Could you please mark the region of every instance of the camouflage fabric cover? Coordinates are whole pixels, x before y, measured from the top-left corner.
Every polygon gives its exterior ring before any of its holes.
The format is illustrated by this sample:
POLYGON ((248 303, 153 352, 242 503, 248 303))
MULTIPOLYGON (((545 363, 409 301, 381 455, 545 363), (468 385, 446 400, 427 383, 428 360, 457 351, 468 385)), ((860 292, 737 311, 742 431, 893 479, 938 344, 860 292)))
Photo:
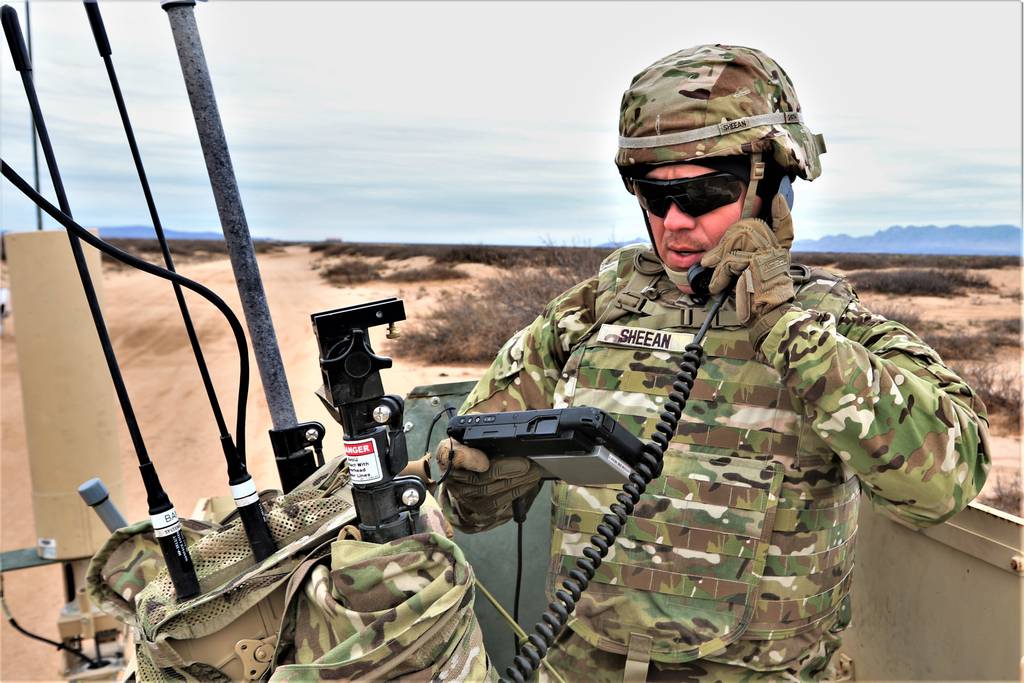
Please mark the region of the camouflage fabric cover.
POLYGON ((619 127, 620 145, 616 158, 620 171, 635 166, 693 161, 702 157, 739 155, 770 151, 773 158, 785 169, 807 180, 814 180, 821 172, 819 155, 825 151, 821 140, 794 116, 802 111, 792 81, 780 65, 757 49, 716 44, 698 46, 679 51, 659 60, 639 73, 624 94, 621 102, 619 127), (714 126, 719 127, 700 139, 674 143, 673 136, 714 126), (792 113, 787 121, 759 124, 750 117, 780 113, 792 113))
POLYGON ((312 567, 287 616, 283 640, 295 644, 281 651, 272 681, 345 680, 430 680, 473 681, 498 680, 484 651, 482 635, 473 610, 475 581, 472 569, 451 537, 452 531, 434 499, 429 497, 421 511, 424 532, 382 545, 349 539, 337 540, 331 546, 329 561, 312 567))
MULTIPOLYGON (((797 295, 799 308, 787 313, 766 338, 760 358, 737 358, 746 338, 719 336, 701 373, 673 446, 688 454, 781 467, 784 528, 773 529, 763 576, 781 578, 799 593, 813 592, 815 583, 828 582, 827 599, 844 594, 835 581, 848 584, 853 554, 830 544, 853 535, 858 482, 871 500, 903 523, 919 527, 941 522, 963 508, 980 491, 989 465, 985 409, 972 390, 942 364, 941 359, 906 327, 867 312, 840 279, 814 270, 797 295), (749 379, 766 373, 775 377, 775 385, 749 379), (823 543, 815 556, 798 559, 823 543)), ((626 328, 640 313, 611 308, 624 287, 638 280, 637 255, 650 249, 638 246, 619 250, 604 262, 598 275, 552 301, 534 323, 511 338, 462 408, 474 412, 541 408, 568 403, 582 377, 593 392, 607 386, 607 406, 639 434, 648 428, 646 405, 664 389, 664 376, 651 368, 656 352, 637 348, 636 357, 618 367, 571 365, 581 346, 609 320, 626 328)), ((823 666, 839 642, 835 634, 848 622, 848 605, 808 603, 809 610, 776 615, 776 620, 795 622, 816 612, 825 616, 802 631, 782 633, 784 640, 775 640, 767 619, 750 619, 751 632, 706 659, 761 671, 798 671, 814 662, 823 666)), ((634 521, 614 550, 631 561, 674 562, 691 552, 676 547, 682 537, 665 526, 665 509, 652 508, 646 517, 634 521), (654 547, 655 540, 671 539, 672 545, 654 547)), ((692 609, 641 601, 652 608, 647 625, 676 631, 680 650, 694 643, 695 635, 680 624, 698 625, 692 609)), ((635 620, 638 611, 600 588, 579 607, 584 619, 613 621, 622 610, 635 620)), ((746 564, 731 558, 728 570, 706 561, 712 579, 718 569, 743 580, 756 558, 746 564)), ((679 293, 656 272, 645 285, 662 297, 679 293)), ((784 598, 759 582, 757 595, 746 606, 784 598)), ((466 530, 483 530, 510 518, 511 511, 501 510, 491 519, 466 530)), ((573 622, 573 631, 592 646, 607 643, 573 622)), ((676 313, 675 323, 699 324, 699 311, 676 313)), ((577 493, 601 501, 612 491, 589 487, 577 493)), ((561 520, 563 526, 593 524, 571 514, 561 520)), ((624 568, 601 588, 627 579, 624 568)), ((662 667, 672 667, 671 657, 656 656, 662 667)), ((556 497, 555 524, 564 510, 556 497)), ((650 570, 633 579, 653 581, 650 570)), ((691 493, 683 489, 668 497, 684 498, 691 493)), ((716 552, 709 545, 697 552, 716 552)))
MULTIPOLYGON (((338 529, 355 516, 348 485, 348 474, 342 457, 329 462, 289 494, 265 500, 268 521, 279 550, 261 563, 255 564, 241 524, 237 519, 219 526, 187 520, 182 521, 190 549, 202 590, 201 595, 178 603, 147 520, 116 532, 93 558, 87 572, 87 589, 95 603, 130 626, 135 644, 137 673, 140 680, 231 680, 217 665, 234 658, 229 647, 227 657, 218 657, 217 662, 194 657, 211 638, 223 638, 244 615, 250 614, 281 588, 308 554, 337 534, 338 529)), ((269 634, 244 632, 248 626, 230 635, 231 640, 260 639, 269 634)))
POLYGON ((452 531, 434 498, 428 498, 421 511, 422 533, 384 545, 337 539, 355 517, 344 458, 333 459, 289 494, 264 497, 271 528, 280 550, 256 566, 238 521, 223 525, 181 520, 203 591, 202 596, 177 603, 148 520, 115 532, 89 565, 87 584, 94 602, 132 628, 138 681, 225 681, 242 679, 241 661, 233 650, 244 643, 266 642, 278 671, 269 664, 250 678, 265 678, 273 672, 273 680, 314 680, 324 678, 369 678, 377 680, 424 676, 453 680, 494 679, 473 610, 474 577, 459 548, 450 539, 452 531))

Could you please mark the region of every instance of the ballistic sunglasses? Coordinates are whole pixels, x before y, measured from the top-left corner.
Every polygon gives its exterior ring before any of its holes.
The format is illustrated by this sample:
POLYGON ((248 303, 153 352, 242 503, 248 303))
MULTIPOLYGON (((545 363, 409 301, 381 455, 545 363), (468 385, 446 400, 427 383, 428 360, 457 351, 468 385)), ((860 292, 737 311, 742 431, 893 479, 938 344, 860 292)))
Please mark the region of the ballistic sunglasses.
POLYGON ((635 193, 642 207, 652 215, 663 218, 668 214, 670 204, 674 204, 683 212, 694 217, 702 215, 732 203, 739 199, 744 189, 744 182, 739 178, 725 171, 696 177, 667 180, 657 180, 638 178, 632 180, 635 193))

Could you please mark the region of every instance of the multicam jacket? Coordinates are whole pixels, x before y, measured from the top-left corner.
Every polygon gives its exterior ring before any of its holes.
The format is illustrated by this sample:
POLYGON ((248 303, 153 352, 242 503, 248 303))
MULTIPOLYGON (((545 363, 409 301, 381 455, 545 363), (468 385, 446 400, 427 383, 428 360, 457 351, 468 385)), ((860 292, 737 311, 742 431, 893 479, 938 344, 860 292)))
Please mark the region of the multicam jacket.
MULTIPOLYGON (((906 327, 865 310, 845 280, 820 269, 796 268, 797 304, 772 330, 756 357, 733 310, 722 310, 705 340, 705 358, 659 479, 652 483, 584 595, 569 626, 594 647, 618 654, 635 653, 671 665, 701 658, 763 671, 790 668, 827 640, 830 653, 849 618, 848 601, 860 490, 895 520, 918 528, 939 523, 964 508, 983 486, 989 463, 986 412, 974 391, 944 365, 940 357, 906 327)), ((631 246, 609 255, 596 275, 553 300, 532 324, 511 337, 462 407, 464 413, 586 405, 601 407, 643 439, 652 433, 684 346, 704 318, 703 307, 677 291, 660 270, 649 247, 631 246)), ((553 491, 553 530, 549 593, 579 555, 617 488, 557 485, 553 491)), ((510 519, 511 509, 471 528, 458 517, 458 500, 444 500, 453 521, 468 531, 481 531, 510 519)))

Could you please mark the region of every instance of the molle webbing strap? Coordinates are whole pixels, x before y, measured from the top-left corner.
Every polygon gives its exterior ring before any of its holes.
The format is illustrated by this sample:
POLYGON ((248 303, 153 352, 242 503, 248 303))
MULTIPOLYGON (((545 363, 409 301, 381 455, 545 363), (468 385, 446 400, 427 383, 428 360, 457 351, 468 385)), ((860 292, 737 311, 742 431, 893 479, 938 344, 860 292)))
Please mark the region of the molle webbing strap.
POLYGON ((730 120, 693 130, 652 136, 636 137, 619 136, 619 147, 623 149, 643 149, 672 146, 725 135, 741 130, 777 124, 799 124, 803 122, 802 115, 798 112, 775 112, 730 120))
POLYGON ((637 633, 632 633, 629 640, 625 666, 623 674, 623 683, 646 683, 651 653, 652 640, 650 636, 637 633))

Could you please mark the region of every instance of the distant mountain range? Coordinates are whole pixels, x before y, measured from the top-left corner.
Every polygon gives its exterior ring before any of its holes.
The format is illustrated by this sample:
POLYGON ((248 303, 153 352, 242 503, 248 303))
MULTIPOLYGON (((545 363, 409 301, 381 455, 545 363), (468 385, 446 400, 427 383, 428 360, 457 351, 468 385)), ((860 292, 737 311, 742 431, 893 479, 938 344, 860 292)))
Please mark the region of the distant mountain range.
MULTIPOLYGON (((1022 228, 1014 225, 970 226, 951 225, 942 227, 929 225, 925 226, 893 226, 866 236, 831 235, 816 239, 797 239, 792 247, 794 252, 832 252, 961 255, 1022 255, 1022 228)), ((597 246, 601 248, 613 248, 638 242, 646 243, 648 239, 642 236, 630 241, 605 243, 597 246)))
POLYGON ((970 227, 954 225, 942 227, 929 225, 925 226, 893 226, 870 235, 855 237, 843 234, 808 240, 796 240, 792 251, 805 252, 844 252, 922 254, 991 255, 1022 255, 1022 230, 1019 226, 1005 225, 970 227))

